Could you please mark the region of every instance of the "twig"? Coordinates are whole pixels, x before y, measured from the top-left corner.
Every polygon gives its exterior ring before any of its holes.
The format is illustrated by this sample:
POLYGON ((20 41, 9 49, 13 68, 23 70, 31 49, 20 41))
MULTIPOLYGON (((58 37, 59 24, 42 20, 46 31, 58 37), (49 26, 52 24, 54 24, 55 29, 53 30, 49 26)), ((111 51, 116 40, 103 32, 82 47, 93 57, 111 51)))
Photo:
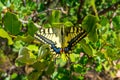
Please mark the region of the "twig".
POLYGON ((36 0, 37 9, 39 6, 40 0, 36 0))
POLYGON ((116 3, 111 6, 100 11, 98 11, 98 15, 101 15, 106 13, 110 11, 115 11, 120 3, 120 1, 116 3))
POLYGON ((68 12, 66 11, 61 7, 57 7, 59 8, 54 8, 52 9, 48 8, 48 9, 41 12, 40 13, 46 12, 54 10, 61 10, 62 12, 62 13, 66 14, 68 12))
POLYGON ((85 1, 83 0, 78 1, 80 2, 80 5, 78 9, 77 16, 78 19, 77 23, 81 23, 83 19, 80 18, 80 15, 79 15, 82 10, 83 6, 85 1))
POLYGON ((26 0, 22 0, 24 8, 25 6, 26 8, 26 0))
POLYGON ((114 12, 111 19, 110 20, 110 28, 113 29, 114 29, 112 20, 117 14, 118 13, 114 12))
MULTIPOLYGON (((21 19, 19 19, 20 22, 24 24, 30 23, 28 22, 30 21, 25 21, 21 19)), ((43 27, 37 24, 38 23, 33 23, 36 27, 40 28, 43 27)))

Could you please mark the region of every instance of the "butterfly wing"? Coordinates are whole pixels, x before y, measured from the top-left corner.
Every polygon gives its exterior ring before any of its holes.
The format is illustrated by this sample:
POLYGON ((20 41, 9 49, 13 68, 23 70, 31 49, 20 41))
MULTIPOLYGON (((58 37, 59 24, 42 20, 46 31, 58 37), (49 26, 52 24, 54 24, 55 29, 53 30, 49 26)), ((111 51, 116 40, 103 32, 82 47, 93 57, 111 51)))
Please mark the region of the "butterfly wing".
MULTIPOLYGON (((66 53, 68 53, 72 48, 74 46, 80 41, 82 40, 80 39, 83 39, 87 34, 87 32, 83 29, 80 27, 71 27, 68 33, 66 30, 66 35, 67 34, 65 37, 65 43, 62 44, 65 44, 64 51, 66 53)), ((67 30, 69 29, 65 29, 67 30)))
POLYGON ((44 28, 40 29, 36 34, 35 32, 35 38, 44 43, 45 43, 49 44, 52 49, 58 54, 61 52, 61 48, 62 46, 61 45, 62 43, 60 31, 62 31, 58 28, 49 28, 43 29, 44 28))
POLYGON ((80 27, 65 27, 65 28, 63 27, 61 28, 52 28, 40 29, 40 31, 35 34, 35 38, 36 38, 44 43, 46 43, 50 45, 51 47, 56 53, 60 53, 60 51, 65 51, 63 52, 68 53, 69 49, 70 51, 72 47, 76 44, 78 43, 76 42, 78 42, 87 35, 86 31, 84 30, 80 27))

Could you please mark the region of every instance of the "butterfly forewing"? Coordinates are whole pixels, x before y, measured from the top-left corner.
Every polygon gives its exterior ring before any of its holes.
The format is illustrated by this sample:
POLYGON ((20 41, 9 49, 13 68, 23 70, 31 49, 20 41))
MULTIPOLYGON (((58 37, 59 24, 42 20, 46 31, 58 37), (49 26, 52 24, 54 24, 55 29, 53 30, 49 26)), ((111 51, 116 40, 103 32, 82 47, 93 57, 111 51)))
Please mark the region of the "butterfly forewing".
MULTIPOLYGON (((44 28, 40 29, 37 33, 37 34, 45 37, 49 40, 53 41, 56 46, 59 47, 63 47, 61 46, 62 42, 61 37, 61 31, 60 33, 61 29, 57 28, 44 28)), ((37 36, 35 35, 36 38, 39 38, 43 43, 47 43, 43 40, 45 39, 41 39, 37 36)))

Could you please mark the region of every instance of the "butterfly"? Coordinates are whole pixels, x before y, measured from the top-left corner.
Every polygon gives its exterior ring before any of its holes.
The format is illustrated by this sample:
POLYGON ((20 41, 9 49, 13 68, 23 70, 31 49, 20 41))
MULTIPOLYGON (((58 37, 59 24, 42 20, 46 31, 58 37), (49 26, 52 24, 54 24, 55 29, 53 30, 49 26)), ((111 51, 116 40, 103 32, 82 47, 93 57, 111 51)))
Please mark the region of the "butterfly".
POLYGON ((42 28, 37 32, 35 34, 35 38, 42 42, 46 44, 49 44, 51 48, 55 52, 58 54, 62 53, 62 52, 66 53, 70 53, 68 52, 71 51, 73 46, 74 46, 80 41, 87 35, 87 32, 83 29, 81 28, 83 27, 58 27, 60 28, 56 27, 53 27, 49 28, 42 28))

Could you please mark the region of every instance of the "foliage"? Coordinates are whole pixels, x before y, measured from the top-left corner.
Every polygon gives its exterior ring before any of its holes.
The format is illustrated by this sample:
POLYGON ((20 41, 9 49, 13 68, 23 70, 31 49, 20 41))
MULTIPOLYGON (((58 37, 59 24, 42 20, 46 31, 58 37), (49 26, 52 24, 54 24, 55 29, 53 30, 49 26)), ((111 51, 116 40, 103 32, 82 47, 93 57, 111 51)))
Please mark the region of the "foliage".
POLYGON ((97 73, 92 75, 98 75, 101 79, 109 80, 111 78, 115 78, 117 72, 120 68, 120 64, 118 64, 120 56, 119 57, 120 51, 120 0, 114 0, 111 1, 107 0, 1 0, 0 3, 0 80, 43 80, 47 79, 56 80, 88 80, 90 77, 88 72, 97 73), (42 43, 34 39, 34 35, 37 30, 41 27, 60 27, 61 24, 65 26, 65 27, 80 26, 88 32, 87 36, 78 43, 69 54, 62 54, 58 55, 50 50, 48 45, 42 43), (103 74, 107 76, 105 77, 101 76, 98 74, 103 74))

